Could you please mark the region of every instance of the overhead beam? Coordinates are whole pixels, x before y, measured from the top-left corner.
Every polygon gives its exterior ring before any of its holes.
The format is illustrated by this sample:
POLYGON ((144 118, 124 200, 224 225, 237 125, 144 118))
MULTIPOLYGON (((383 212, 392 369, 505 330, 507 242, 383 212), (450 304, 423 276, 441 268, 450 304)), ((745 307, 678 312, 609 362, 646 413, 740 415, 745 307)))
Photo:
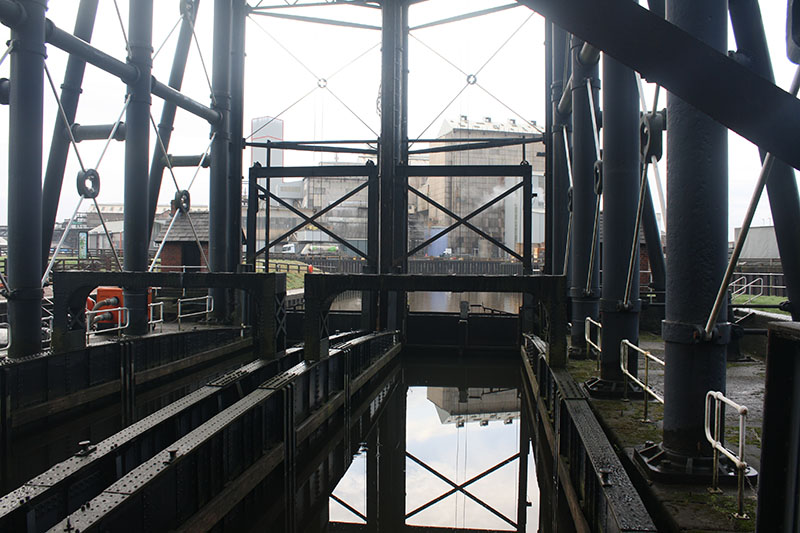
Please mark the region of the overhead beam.
POLYGON ((657 83, 717 121, 795 168, 800 170, 800 152, 796 148, 795 139, 800 138, 800 101, 744 66, 648 10, 628 0, 517 0, 569 32, 578 36, 640 73, 649 81, 657 83))
POLYGON ((441 25, 465 20, 486 15, 497 12, 517 7, 519 7, 519 3, 512 3, 463 14, 439 20, 421 24, 414 27, 409 28, 409 31, 413 31, 437 26, 441 25))
POLYGON ((25 20, 26 16, 25 10, 19 2, 14 0, 0 0, 0 22, 5 25, 11 28, 14 28, 19 25, 25 20))
POLYGON ((359 29, 376 30, 382 30, 379 26, 370 25, 352 22, 321 18, 270 12, 266 11, 252 11, 251 15, 279 18, 303 22, 320 24, 359 29))
MULTIPOLYGON (((121 61, 109 55, 70 33, 58 28, 49 18, 46 22, 46 42, 65 52, 78 56, 90 64, 115 76, 127 84, 135 83, 139 76, 139 71, 136 66, 121 61)), ((151 90, 152 94, 175 104, 179 107, 206 120, 213 125, 220 121, 220 114, 216 111, 195 101, 176 90, 151 77, 151 90)))

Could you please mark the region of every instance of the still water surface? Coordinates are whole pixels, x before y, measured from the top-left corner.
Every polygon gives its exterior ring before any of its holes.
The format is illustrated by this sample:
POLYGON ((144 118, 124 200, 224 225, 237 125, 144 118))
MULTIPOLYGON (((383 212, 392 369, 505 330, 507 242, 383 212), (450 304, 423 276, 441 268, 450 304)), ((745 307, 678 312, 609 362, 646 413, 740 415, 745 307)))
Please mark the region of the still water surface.
MULTIPOLYGON (((423 387, 409 387, 406 398, 406 451, 459 485, 518 454, 520 439, 519 399, 516 389, 485 388, 423 387)), ((514 531, 512 526, 461 492, 457 492, 407 519, 407 525, 514 531)), ((466 488, 471 494, 513 521, 517 519, 519 471, 519 459, 515 459, 466 488)), ((450 486, 408 457, 406 463, 406 515, 449 490, 450 486)), ((366 516, 366 453, 359 453, 332 493, 366 516)), ((532 452, 528 461, 527 531, 539 531, 539 492, 532 452)), ((330 521, 365 523, 338 502, 330 499, 330 521)))
MULTIPOLYGON (((472 307, 470 312, 480 312, 491 309, 509 313, 517 313, 519 308, 522 304, 522 298, 520 294, 509 294, 478 292, 457 293, 443 292, 414 292, 408 294, 408 304, 412 312, 459 312, 461 300, 468 301, 472 307)), ((361 298, 357 293, 349 292, 337 298, 332 307, 333 310, 361 310, 361 298)))

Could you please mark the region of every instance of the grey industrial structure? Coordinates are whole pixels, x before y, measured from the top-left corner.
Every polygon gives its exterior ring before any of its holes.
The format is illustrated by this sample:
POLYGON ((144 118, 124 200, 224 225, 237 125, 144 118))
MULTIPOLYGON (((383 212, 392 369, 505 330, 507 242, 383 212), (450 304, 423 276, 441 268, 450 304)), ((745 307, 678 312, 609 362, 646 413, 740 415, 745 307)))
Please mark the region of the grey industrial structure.
MULTIPOLYGON (((768 335, 757 491, 757 531, 800 531, 797 482, 800 471, 800 243, 800 202, 794 170, 800 168, 800 74, 788 92, 776 86, 758 0, 648 0, 518 0, 411 26, 415 0, 249 3, 245 0, 202 1, 213 17, 208 103, 181 93, 201 2, 181 1, 173 63, 166 83, 153 76, 153 20, 165 2, 129 0, 124 61, 91 44, 99 0, 80 0, 73 32, 46 18, 47 0, 0 0, 0 22, 11 29, 9 79, 0 79, 0 104, 8 106, 8 257, 1 277, 6 355, 0 363, 0 483, 10 492, 0 500, 0 531, 253 530, 422 531, 406 523, 406 463, 412 460, 519 532, 526 530, 528 457, 532 444, 542 492, 541 529, 652 532, 675 528, 668 509, 655 507, 671 482, 690 487, 693 499, 720 476, 739 481, 738 517, 743 517, 745 479, 756 475, 740 458, 717 462, 724 433, 708 438, 707 402, 727 393, 729 355, 743 334, 768 335), (380 128, 368 139, 278 140, 245 138, 245 34, 248 17, 262 16, 380 34, 380 128), (409 134, 409 41, 414 32, 510 9, 533 10, 545 18, 545 120, 509 126, 483 119, 479 128, 448 124, 440 138, 414 140, 409 134), (516 454, 472 479, 457 484, 407 451, 406 390, 419 384, 464 390, 494 387, 519 390, 521 411, 516 454), (55 269, 50 253, 61 189, 75 178, 64 175, 67 157, 83 141, 124 141, 124 184, 120 250, 97 202, 101 173, 83 160, 76 181, 80 201, 94 207, 111 249, 112 267, 93 271, 55 269), (793 320, 746 332, 730 312, 729 289, 762 190, 767 191, 788 299, 779 305, 793 320), (625 454, 601 424, 591 399, 642 395, 637 351, 624 360, 625 347, 637 346, 643 313, 657 313, 664 345, 663 422, 625 454), (358 259, 356 271, 305 275, 302 301, 291 303, 285 274, 271 271, 269 250, 300 231, 333 243, 358 259), (734 248, 728 249, 728 129, 758 145, 764 165, 734 248), (118 79, 125 109, 109 124, 75 124, 85 69, 91 65, 118 79), (161 244, 176 226, 194 239, 206 271, 158 272, 151 251, 159 204, 172 204, 161 244), (329 495, 360 449, 367 452, 365 525, 328 523, 329 495), (522 294, 518 312, 474 311, 464 303, 459 313, 410 312, 409 292, 522 294), (516 516, 504 516, 470 493, 468 485, 511 461, 518 467, 516 516), (174 167, 209 167, 208 243, 203 246, 189 189, 159 196, 174 167), (410 262, 444 242, 462 256, 481 255, 513 261, 518 271, 487 274, 499 261, 460 260, 463 270, 451 275, 411 272, 410 262), (211 140, 205 153, 174 155, 173 128, 178 111, 207 122, 211 140), (175 326, 159 319, 153 289, 204 291, 200 313, 179 312, 175 326), (295 166, 273 164, 273 149, 362 156, 356 163, 295 166), (647 178, 664 157, 667 164, 666 257, 647 178), (597 376, 579 385, 567 365, 595 354, 584 333, 593 320, 602 327, 597 376), (371 23, 297 14, 311 3, 328 10, 342 4, 372 16, 371 23), (43 153, 45 93, 59 101, 48 156, 43 153), (55 47, 70 54, 62 80, 46 69, 47 51, 55 47), (361 293, 360 311, 331 312, 332 300, 348 291, 361 293), (643 232, 653 280, 641 293, 639 250, 643 232), (637 74, 658 87, 652 103, 639 94, 637 74), (247 148, 265 149, 265 160, 246 168, 243 155, 247 148), (287 180, 303 180, 303 190, 280 197, 287 180), (160 118, 150 115, 153 97, 164 101, 160 118), (535 274, 535 257, 543 240, 543 268, 535 274), (204 320, 187 329, 180 320, 200 314, 204 320), (737 49, 729 53, 729 19, 737 49), (412 164, 427 155, 430 165, 412 164)), ((787 0, 786 53, 800 63, 800 0, 787 0)), ((482 89, 476 72, 465 74, 463 88, 482 89)), ((257 68, 269 68, 269 58, 247 49, 257 68)), ((316 89, 330 89, 325 78, 316 79, 316 89)))

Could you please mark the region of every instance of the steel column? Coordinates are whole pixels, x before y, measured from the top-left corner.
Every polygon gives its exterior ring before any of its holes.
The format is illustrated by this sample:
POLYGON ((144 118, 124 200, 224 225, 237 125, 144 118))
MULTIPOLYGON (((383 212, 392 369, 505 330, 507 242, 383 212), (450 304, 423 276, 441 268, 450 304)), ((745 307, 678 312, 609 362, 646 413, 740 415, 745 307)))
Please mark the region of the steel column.
MULTIPOLYGON (((212 108, 221 114, 222 120, 212 128, 212 134, 216 134, 211 148, 211 159, 209 211, 209 257, 211 270, 215 272, 229 271, 227 257, 227 242, 228 181, 229 177, 230 113, 231 102, 230 85, 231 30, 232 18, 232 0, 215 0, 214 9, 214 31, 212 81, 213 93, 212 108)), ((228 317, 228 291, 212 288, 211 293, 215 302, 215 318, 222 321, 228 317)))
MULTIPOLYGON (((64 117, 56 116, 48 160, 45 172, 42 194, 42 273, 46 269, 53 232, 70 144, 69 138, 65 133, 64 117)), ((61 101, 62 107, 70 124, 74 123, 86 62, 77 56, 71 54, 68 60, 61 92, 61 101)), ((74 35, 87 42, 91 41, 97 10, 98 0, 81 0, 75 22, 74 35)))
POLYGON ((551 111, 553 124, 550 142, 546 150, 551 154, 552 162, 552 179, 547 183, 551 186, 546 192, 546 197, 549 202, 547 209, 552 211, 552 227, 549 235, 552 252, 552 270, 549 274, 560 275, 565 271, 564 259, 566 254, 567 236, 569 221, 568 198, 570 184, 566 156, 565 138, 562 129, 570 124, 569 116, 561 114, 557 108, 559 99, 564 87, 565 77, 569 75, 565 70, 567 51, 567 33, 551 23, 553 29, 552 60, 552 85, 548 89, 551 94, 551 111))
MULTIPOLYGON (((639 105, 637 85, 634 72, 606 54, 603 63, 603 118, 604 144, 603 161, 604 183, 603 236, 603 277, 601 302, 603 333, 602 337, 601 382, 615 385, 624 381, 620 365, 620 343, 624 338, 638 345, 639 314, 641 303, 639 299, 639 262, 635 260, 631 283, 630 306, 626 307, 625 300, 628 266, 632 245, 638 258, 639 242, 638 233, 634 238, 640 183, 639 123, 639 105)), ((628 370, 636 376, 639 359, 632 353, 628 360, 628 370)))
POLYGON ((235 272, 242 261, 242 215, 242 189, 243 125, 244 76, 245 62, 245 34, 247 11, 246 0, 233 0, 232 20, 231 57, 230 63, 231 97, 230 126, 231 130, 228 191, 228 203, 226 223, 227 266, 229 271, 235 272))
MULTIPOLYGON (((775 160, 773 164, 766 184, 788 297, 791 304, 790 309, 794 321, 800 320, 800 227, 797 223, 797 218, 800 213, 800 198, 793 168, 780 160, 775 160)), ((774 76, 759 5, 757 0, 729 0, 729 12, 738 49, 734 57, 763 77, 774 82, 774 76)), ((761 149, 760 154, 762 162, 767 153, 761 149)))
POLYGON ((800 465, 800 390, 796 385, 800 376, 800 327, 795 323, 775 323, 770 324, 768 346, 762 432, 761 461, 758 488, 757 531, 781 533, 797 532, 800 527, 800 504, 797 497, 800 481, 797 476, 800 465))
MULTIPOLYGON (((160 142, 156 144, 150 167, 148 186, 148 233, 153 239, 152 230, 160 192, 164 170, 167 165, 168 154, 163 152, 169 148, 177 107, 174 102, 165 101, 162 108, 162 112, 158 128, 158 132, 163 144, 163 151, 160 142)), ((181 90, 188 55, 192 38, 192 27, 196 18, 200 0, 181 2, 182 15, 183 17, 171 68, 168 86, 179 91, 181 90)))
POLYGON ((594 164, 596 160, 592 117, 586 80, 592 80, 592 97, 597 107, 599 93, 598 64, 584 65, 579 57, 583 41, 573 35, 571 48, 572 60, 572 99, 573 149, 572 153, 573 183, 573 209, 571 247, 571 272, 570 295, 572 303, 571 353, 578 357, 585 356, 584 322, 586 317, 598 318, 599 306, 599 261, 594 261, 592 271, 592 286, 586 291, 592 247, 597 245, 594 231, 594 215, 597 198, 594 181, 594 164))
POLYGON ((378 526, 378 504, 379 500, 378 481, 378 429, 376 426, 367 437, 366 466, 366 486, 365 490, 366 494, 366 513, 367 521, 366 530, 370 533, 376 533, 379 531, 378 526))
MULTIPOLYGON (((370 274, 378 274, 379 252, 379 230, 380 184, 377 176, 370 176, 367 191, 367 261, 363 268, 363 273, 370 274)), ((378 294, 374 292, 363 291, 361 309, 362 314, 361 327, 369 331, 376 329, 378 322, 378 294)))
POLYGON ((41 309, 42 295, 41 282, 42 250, 41 211, 43 111, 43 72, 45 52, 44 40, 46 0, 26 0, 20 2, 26 13, 24 20, 11 31, 10 100, 9 118, 8 193, 8 247, 7 270, 9 287, 8 310, 12 343, 9 356, 19 357, 35 353, 41 349, 41 309))
MULTIPOLYGON (((403 272, 404 254, 398 253, 407 246, 407 214, 402 208, 407 202, 407 176, 399 169, 403 155, 403 101, 406 97, 403 93, 404 68, 403 33, 405 26, 403 17, 405 1, 401 0, 387 0, 382 3, 381 128, 379 159, 380 206, 380 249, 379 272, 383 274, 403 272)), ((404 296, 400 293, 385 293, 380 295, 380 328, 399 329, 402 318, 404 296)))
MULTIPOLYGON (((153 0, 129 0, 129 48, 128 63, 138 69, 138 76, 127 85, 130 101, 126 113, 126 126, 123 243, 125 271, 146 271, 148 266, 148 248, 149 242, 147 208, 147 191, 150 129, 153 0)), ((141 290, 124 290, 124 304, 129 310, 130 324, 127 330, 129 334, 142 335, 148 331, 147 302, 146 292, 141 290)))
POLYGON ((518 474, 517 515, 516 519, 518 532, 523 533, 526 531, 527 519, 527 500, 528 496, 527 491, 529 471, 528 465, 528 461, 531 444, 531 438, 528 417, 529 410, 526 405, 527 401, 525 395, 522 393, 519 426, 520 437, 519 445, 518 468, 518 474))
MULTIPOLYGON (((704 400, 709 389, 725 393, 726 371, 726 347, 730 334, 730 324, 719 322, 712 341, 705 341, 698 333, 703 329, 727 264, 728 246, 728 186, 727 131, 722 125, 670 93, 668 97, 668 178, 667 227, 670 252, 667 257, 667 285, 666 314, 662 332, 666 352, 663 446, 672 458, 671 465, 682 471, 703 468, 697 457, 709 456, 711 451, 704 434, 704 400)), ((711 0, 697 2, 690 0, 671 0, 667 7, 667 20, 723 52, 727 45, 727 0, 711 0)), ((724 305, 720 316, 728 317, 724 305)))
POLYGON ((546 19, 545 24, 545 133, 543 137, 543 144, 545 148, 545 237, 544 274, 553 274, 553 221, 554 211, 552 203, 553 176, 552 172, 553 164, 552 138, 553 130, 553 116, 551 88, 553 84, 553 75, 552 68, 553 60, 552 56, 553 50, 553 25, 546 19))
MULTIPOLYGON (((652 278, 651 286, 654 291, 663 292, 666 287, 666 268, 664 255, 661 238, 661 232, 658 226, 652 195, 648 183, 646 187, 642 218, 642 225, 646 241, 648 256, 652 278)), ((663 301, 663 294, 660 299, 663 301)))
POLYGON ((378 463, 378 503, 377 507, 378 515, 377 523, 378 531, 395 531, 402 530, 405 523, 406 463, 406 405, 407 387, 400 384, 395 390, 388 402, 385 412, 377 427, 378 463))

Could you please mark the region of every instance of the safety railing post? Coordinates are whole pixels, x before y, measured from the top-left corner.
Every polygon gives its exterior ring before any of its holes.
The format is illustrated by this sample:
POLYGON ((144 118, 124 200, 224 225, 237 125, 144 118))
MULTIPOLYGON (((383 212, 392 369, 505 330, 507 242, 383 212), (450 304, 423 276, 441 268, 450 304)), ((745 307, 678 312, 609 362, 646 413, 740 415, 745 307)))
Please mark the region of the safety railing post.
POLYGON ((665 399, 649 387, 649 362, 652 361, 665 367, 665 362, 654 356, 650 352, 640 348, 626 339, 623 339, 620 344, 620 366, 625 378, 626 394, 627 396, 627 381, 629 380, 643 388, 643 417, 641 421, 645 423, 652 422, 649 419, 649 396, 651 396, 657 401, 663 405, 665 399), (640 381, 637 377, 630 373, 628 369, 628 353, 629 349, 633 349, 644 357, 645 367, 645 371, 644 382, 640 381))
POLYGON ((5 329, 7 335, 6 340, 6 344, 0 348, 7 353, 9 353, 12 342, 12 336, 11 327, 9 323, 0 323, 0 329, 5 329))
POLYGON ((594 352, 596 356, 596 372, 600 371, 601 356, 602 348, 602 324, 594 320, 590 317, 586 317, 585 321, 584 334, 585 341, 590 350, 594 352), (591 328, 593 324, 597 329, 597 343, 593 342, 591 338, 591 328))
POLYGON ((709 491, 713 493, 720 493, 718 473, 719 469, 719 454, 726 456, 735 466, 737 470, 737 512, 733 516, 739 519, 749 519, 744 508, 744 476, 748 466, 745 460, 745 439, 747 408, 734 402, 718 391, 708 391, 706 395, 705 412, 704 417, 706 438, 713 448, 713 463, 712 486, 709 491), (723 412, 721 406, 722 402, 736 410, 739 416, 739 432, 738 455, 735 455, 723 445, 720 439, 723 412), (711 407, 713 403, 714 418, 713 437, 709 427, 711 407))
POLYGON ((190 317, 204 315, 208 318, 208 315, 214 311, 214 301, 213 296, 207 294, 206 296, 178 299, 177 304, 178 311, 177 316, 178 326, 178 330, 181 331, 182 319, 190 317), (201 311, 183 313, 183 307, 187 304, 197 303, 196 302, 205 302, 205 309, 201 311))
POLYGON ((86 330, 86 344, 88 345, 92 334, 97 332, 92 332, 92 317, 102 313, 112 313, 116 312, 116 319, 117 323, 116 327, 108 328, 103 330, 104 333, 117 332, 117 335, 121 335, 123 329, 127 328, 130 322, 130 316, 128 308, 123 306, 113 308, 105 308, 97 310, 86 310, 85 314, 86 330), (125 318, 123 326, 123 314, 125 318))

